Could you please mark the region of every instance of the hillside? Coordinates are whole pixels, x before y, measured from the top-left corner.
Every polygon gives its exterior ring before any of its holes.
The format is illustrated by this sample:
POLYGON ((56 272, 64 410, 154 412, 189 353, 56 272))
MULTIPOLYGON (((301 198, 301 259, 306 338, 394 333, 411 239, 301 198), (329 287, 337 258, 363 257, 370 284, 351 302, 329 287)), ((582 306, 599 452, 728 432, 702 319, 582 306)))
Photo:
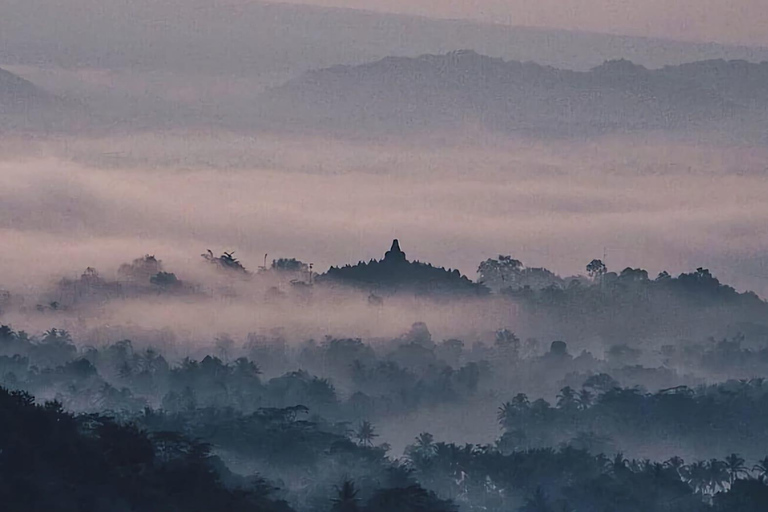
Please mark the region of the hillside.
POLYGON ((0 113, 18 113, 26 111, 34 107, 41 106, 50 101, 49 95, 39 89, 32 83, 5 70, 0 67, 0 113))
POLYGON ((491 58, 472 51, 459 51, 441 55, 426 55, 416 58, 391 57, 360 66, 337 66, 308 73, 266 93, 262 98, 262 113, 274 125, 320 127, 341 130, 409 130, 451 128, 468 124, 495 130, 543 134, 601 133, 634 130, 707 128, 726 120, 743 119, 763 125, 768 104, 768 63, 755 64, 744 61, 704 61, 652 70, 625 60, 609 61, 586 72, 563 70, 537 64, 491 58))
POLYGON ((523 62, 531 61, 564 69, 586 71, 608 60, 624 58, 650 68, 709 59, 742 59, 754 62, 768 60, 768 48, 689 42, 420 17, 346 9, 258 1, 156 0, 72 0, 67 2, 0 0, 0 67, 13 70, 54 95, 81 100, 101 122, 96 129, 137 130, 214 126, 245 131, 263 127, 254 108, 259 93, 309 72, 337 65, 359 65, 391 56, 414 57, 424 54, 441 54, 465 47, 492 57, 523 62))
POLYGON ((82 108, 74 102, 68 101, 51 94, 41 89, 31 82, 20 77, 0 67, 0 133, 8 131, 17 132, 21 131, 54 130, 76 125, 82 114, 82 108))

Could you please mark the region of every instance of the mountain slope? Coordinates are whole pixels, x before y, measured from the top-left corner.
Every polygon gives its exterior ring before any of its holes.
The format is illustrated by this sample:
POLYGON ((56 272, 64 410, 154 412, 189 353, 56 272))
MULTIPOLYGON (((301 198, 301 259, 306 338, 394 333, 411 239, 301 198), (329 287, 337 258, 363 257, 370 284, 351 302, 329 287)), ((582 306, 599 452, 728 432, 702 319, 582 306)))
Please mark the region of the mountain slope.
POLYGON ((391 56, 414 57, 423 54, 439 54, 467 47, 485 55, 523 62, 532 61, 565 69, 587 70, 609 59, 626 58, 651 68, 706 59, 768 60, 768 48, 695 43, 526 27, 513 27, 457 20, 447 20, 346 9, 245 0, 214 2, 207 0, 69 0, 63 3, 46 0, 0 0, 0 65, 20 73, 56 96, 81 99, 105 125, 131 130, 218 126, 249 130, 256 127, 254 112, 248 107, 266 87, 279 85, 308 71, 341 64, 357 65, 391 56))
POLYGON ((31 82, 20 77, 0 67, 0 133, 5 132, 45 130, 56 130, 75 125, 82 121, 83 109, 76 103, 62 99, 39 88, 31 82))
POLYGON ((0 113, 23 112, 36 106, 44 104, 50 100, 49 95, 39 89, 32 83, 5 70, 0 67, 0 113))
POLYGON ((268 92, 261 98, 262 114, 274 126, 281 126, 346 130, 408 130, 454 128, 475 125, 494 130, 558 135, 584 133, 601 133, 632 130, 679 129, 708 127, 726 120, 754 117, 756 111, 765 112, 768 101, 768 65, 742 62, 710 61, 651 70, 624 60, 610 61, 587 72, 579 72, 482 56, 472 51, 460 51, 442 55, 427 55, 416 58, 389 58, 358 66, 339 66, 311 72, 268 92))

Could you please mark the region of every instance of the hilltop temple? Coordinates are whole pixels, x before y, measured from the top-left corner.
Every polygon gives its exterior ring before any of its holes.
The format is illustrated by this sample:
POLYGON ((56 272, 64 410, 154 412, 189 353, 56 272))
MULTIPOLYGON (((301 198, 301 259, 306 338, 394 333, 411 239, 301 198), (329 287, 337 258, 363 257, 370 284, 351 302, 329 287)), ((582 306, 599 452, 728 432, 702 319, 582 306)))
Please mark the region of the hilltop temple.
POLYGON ((390 250, 386 252, 383 259, 338 267, 331 267, 327 273, 322 276, 322 280, 341 283, 366 289, 372 291, 389 293, 404 292, 411 292, 422 295, 443 294, 482 294, 487 292, 486 288, 461 275, 458 270, 451 270, 416 261, 410 261, 400 247, 399 241, 395 239, 392 243, 390 250))
POLYGON ((396 238, 392 243, 390 250, 386 252, 383 260, 382 261, 386 263, 407 263, 406 254, 400 249, 399 242, 396 238))

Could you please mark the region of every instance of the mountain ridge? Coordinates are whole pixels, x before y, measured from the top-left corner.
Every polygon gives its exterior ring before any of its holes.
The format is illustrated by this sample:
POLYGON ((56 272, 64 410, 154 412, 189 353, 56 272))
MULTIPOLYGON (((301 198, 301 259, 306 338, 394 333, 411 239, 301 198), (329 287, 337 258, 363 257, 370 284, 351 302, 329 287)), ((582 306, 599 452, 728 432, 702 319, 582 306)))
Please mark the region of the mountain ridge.
POLYGON ((34 103, 43 102, 50 99, 49 95, 40 89, 31 82, 16 75, 0 67, 0 111, 29 107, 34 103))
POLYGON ((480 54, 472 50, 460 50, 440 55, 427 54, 416 57, 390 57, 359 65, 342 65, 311 71, 266 92, 262 98, 262 114, 273 122, 298 120, 310 125, 361 128, 426 128, 475 123, 494 130, 557 133, 696 128, 742 116, 763 123, 768 109, 768 62, 754 63, 743 61, 710 60, 650 69, 624 59, 610 60, 587 71, 564 70, 531 62, 509 61, 480 54))
POLYGON ((99 10, 73 9, 71 5, 51 5, 43 0, 27 0, 7 7, 0 21, 0 63, 33 65, 52 64, 63 67, 82 66, 110 69, 147 66, 152 69, 190 69, 223 72, 247 71, 256 68, 274 73, 287 67, 298 72, 313 62, 322 67, 332 64, 331 60, 355 64, 389 55, 413 55, 421 53, 441 53, 455 48, 472 47, 480 52, 517 60, 534 60, 562 67, 587 68, 609 58, 625 57, 652 67, 714 57, 768 59, 768 48, 705 42, 699 43, 635 36, 497 24, 467 20, 435 19, 421 16, 376 12, 368 10, 255 1, 242 5, 227 5, 215 9, 206 1, 168 2, 103 0, 99 10), (41 18, 37 13, 43 4, 49 15, 41 18), (209 13, 202 25, 198 18, 201 11, 209 13), (268 49, 277 47, 281 50, 278 58, 268 49))
POLYGON ((0 68, 0 134, 4 131, 12 132, 45 131, 66 129, 78 127, 84 122, 85 107, 77 102, 63 98, 50 93, 31 82, 7 70, 0 68))

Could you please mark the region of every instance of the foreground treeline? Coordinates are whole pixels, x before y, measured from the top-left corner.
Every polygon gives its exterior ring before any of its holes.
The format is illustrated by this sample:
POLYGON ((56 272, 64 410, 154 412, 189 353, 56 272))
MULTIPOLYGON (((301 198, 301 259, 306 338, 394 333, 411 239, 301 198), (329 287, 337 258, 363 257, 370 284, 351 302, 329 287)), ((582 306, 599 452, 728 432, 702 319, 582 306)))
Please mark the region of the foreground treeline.
MULTIPOLYGON (((284 501, 273 496, 279 489, 255 474, 247 478, 232 474, 211 451, 211 445, 199 439, 186 436, 179 431, 156 430, 149 433, 133 424, 121 424, 108 417, 96 414, 75 416, 63 411, 59 402, 35 404, 32 395, 0 389, 0 499, 6 510, 43 511, 203 511, 258 511, 289 512, 293 509, 284 501)), ((363 506, 351 483, 343 484, 321 509, 348 510, 351 503, 358 510, 381 512, 397 509, 419 511, 449 512, 455 509, 452 505, 419 486, 406 470, 385 461, 378 452, 360 448, 344 438, 327 434, 324 441, 331 444, 341 462, 346 450, 349 458, 370 462, 382 476, 376 483, 392 484, 370 492, 363 506)), ((311 424, 299 425, 289 411, 261 419, 272 426, 265 429, 267 433, 283 428, 289 428, 280 438, 267 440, 287 442, 286 451, 282 455, 296 472, 309 470, 312 462, 306 459, 291 460, 290 454, 303 451, 297 442, 306 433, 323 434, 311 424)), ((248 438, 260 433, 258 427, 242 433, 248 438)), ((148 413, 146 422, 155 423, 160 420, 148 413)), ((240 447, 246 447, 248 439, 243 439, 240 447)), ((279 451, 280 444, 271 448, 279 451)))
POLYGON ((684 457, 707 458, 729 453, 768 453, 768 382, 761 378, 751 378, 766 360, 764 350, 741 348, 742 339, 702 342, 673 351, 666 350, 658 367, 636 364, 641 350, 622 345, 611 348, 603 360, 584 352, 574 357, 564 342, 555 341, 542 353, 531 340, 523 342, 508 330, 498 330, 494 344, 475 343, 469 349, 462 341, 453 339, 435 342, 424 324, 415 325, 401 337, 373 345, 357 339, 329 338, 319 343, 310 341, 291 348, 281 339, 252 338, 239 347, 232 339, 220 339, 210 350, 218 354, 172 359, 151 348, 138 349, 129 340, 99 347, 77 347, 69 333, 54 328, 36 337, 6 326, 0 327, 0 386, 29 392, 43 400, 56 400, 73 412, 104 413, 130 418, 148 408, 176 414, 203 409, 228 410, 247 415, 258 411, 303 406, 330 423, 354 427, 362 422, 387 423, 407 414, 428 416, 438 407, 457 420, 464 414, 476 415, 478 423, 494 424, 496 410, 501 406, 502 451, 573 445, 597 454, 621 451, 636 457, 664 458, 670 449, 684 457), (715 364, 727 366, 729 373, 746 377, 709 385, 682 370, 695 366, 704 373, 715 364), (675 361, 685 358, 688 366, 675 369, 675 361))
MULTIPOLYGON (((750 512, 764 509, 768 499, 768 371, 768 332, 761 322, 768 305, 753 294, 738 293, 702 269, 675 278, 663 273, 653 280, 640 268, 611 273, 598 259, 586 266, 587 277, 563 278, 505 257, 484 262, 479 269, 482 285, 452 272, 409 262, 396 243, 382 261, 341 268, 334 279, 362 288, 377 285, 363 307, 378 311, 423 276, 420 292, 444 290, 459 282, 465 291, 486 289, 475 304, 514 309, 539 338, 493 324, 460 338, 436 339, 426 324, 419 321, 397 337, 366 339, 327 336, 323 339, 295 339, 277 329, 235 337, 224 334, 200 343, 178 339, 177 350, 160 336, 135 343, 82 329, 75 335, 58 327, 34 334, 0 325, 0 500, 12 510, 195 511, 240 510, 322 512, 508 512, 750 512), (741 333, 722 338, 720 324, 741 333), (469 423, 470 431, 451 427, 469 423)), ((90 270, 77 281, 60 283, 66 300, 48 303, 32 314, 54 324, 85 303, 103 304, 130 295, 134 301, 149 293, 159 305, 168 297, 209 293, 163 269, 160 261, 147 256, 121 268, 122 281, 109 281, 90 270)), ((245 288, 260 279, 291 279, 287 292, 270 288, 265 301, 309 308, 322 288, 337 286, 298 260, 281 260, 253 275, 228 252, 219 258, 209 252, 204 263, 245 288)), ((240 287, 225 288, 233 302, 240 287)))
POLYGON ((176 414, 148 411, 125 425, 99 414, 72 416, 53 401, 38 406, 29 394, 1 390, 0 395, 0 497, 9 510, 88 510, 291 511, 283 496, 300 510, 437 512, 458 510, 514 510, 543 512, 569 510, 747 512, 763 510, 768 496, 766 460, 751 473, 739 456, 688 465, 674 457, 663 463, 627 460, 618 454, 611 458, 568 447, 527 450, 505 454, 492 447, 435 443, 429 434, 423 434, 407 449, 404 461, 389 460, 381 447, 372 447, 371 436, 360 436, 357 442, 316 422, 303 419, 305 408, 273 409, 245 415, 207 409, 176 414), (234 475, 212 451, 206 437, 226 448, 241 450, 265 469, 262 477, 252 472, 249 477, 234 475))
MULTIPOLYGON (((77 348, 68 332, 52 329, 38 336, 0 326, 0 380, 9 391, 3 391, 0 456, 6 501, 21 510, 394 510, 494 510, 737 511, 762 510, 766 497, 768 384, 761 378, 734 380, 714 385, 680 385, 686 379, 665 365, 653 369, 631 364, 637 356, 629 347, 615 348, 604 361, 585 353, 574 357, 564 342, 554 342, 542 353, 507 330, 498 330, 494 343, 467 346, 459 340, 434 341, 425 325, 419 323, 399 338, 374 346, 355 339, 328 339, 291 348, 279 339, 253 338, 240 347, 230 339, 220 339, 210 349, 218 354, 173 360, 152 349, 137 349, 128 340, 105 346, 77 348), (500 436, 496 443, 476 445, 439 442, 425 431, 400 454, 378 440, 386 434, 376 423, 417 411, 429 416, 433 406, 449 407, 457 416, 470 413, 481 402, 491 402, 499 416, 478 416, 476 422, 499 422, 500 436), (635 378, 674 383, 652 393, 622 382, 635 378), (553 381, 530 395, 515 392, 518 384, 538 379, 553 381), (35 405, 27 391, 54 402, 35 405), (260 367, 286 372, 267 378, 260 367)), ((702 366, 724 358, 731 369, 747 375, 762 352, 742 347, 743 338, 698 343, 679 352, 702 366)), ((667 349, 666 365, 679 357, 667 349)))
POLYGON ((64 411, 59 403, 53 402, 37 405, 33 397, 23 392, 0 389, 0 500, 5 510, 44 511, 110 511, 131 510, 162 511, 174 510, 245 511, 254 510, 291 511, 284 502, 270 498, 271 489, 262 479, 237 477, 226 470, 221 462, 211 455, 211 445, 171 432, 157 433, 152 436, 132 425, 122 425, 109 418, 98 415, 75 416, 64 411))

